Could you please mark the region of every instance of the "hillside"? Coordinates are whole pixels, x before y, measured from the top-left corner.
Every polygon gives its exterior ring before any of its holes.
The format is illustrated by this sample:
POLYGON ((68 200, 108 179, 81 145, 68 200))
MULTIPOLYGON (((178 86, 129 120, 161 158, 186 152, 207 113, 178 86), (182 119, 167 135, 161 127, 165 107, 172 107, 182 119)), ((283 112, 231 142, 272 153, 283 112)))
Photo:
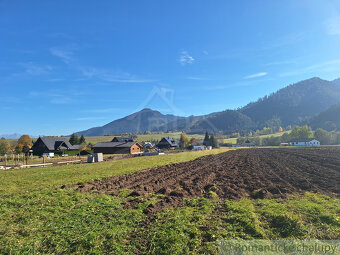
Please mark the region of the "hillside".
POLYGON ((330 107, 332 105, 340 102, 340 86, 332 82, 320 79, 321 78, 314 78, 302 81, 284 88, 269 96, 263 98, 254 103, 250 103, 239 111, 248 116, 260 126, 264 126, 267 121, 278 120, 285 126, 287 125, 298 124, 305 119, 314 116, 330 107))
POLYGON ((193 133, 201 133, 206 131, 215 133, 221 131, 226 132, 245 131, 250 130, 256 128, 255 123, 247 116, 237 111, 231 110, 226 110, 226 111, 214 113, 205 117, 200 119, 189 128, 189 131, 193 133))
POLYGON ((164 115, 157 111, 155 111, 147 108, 132 114, 123 118, 113 121, 101 127, 97 127, 93 128, 83 131, 78 132, 77 134, 87 136, 100 136, 109 134, 132 133, 140 132, 151 131, 157 130, 160 126, 164 126, 167 123, 184 118, 172 115, 164 115))
POLYGON ((323 111, 327 110, 331 106, 340 103, 340 80, 328 81, 317 78, 312 78, 288 86, 268 96, 263 97, 256 102, 250 103, 239 110, 228 110, 200 116, 181 117, 172 115, 165 115, 157 111, 149 109, 144 109, 128 116, 111 122, 101 127, 97 127, 87 130, 78 132, 79 135, 92 136, 100 136, 109 134, 132 133, 150 131, 164 132, 171 131, 184 131, 189 133, 220 132, 224 133, 239 132, 245 132, 258 129, 265 127, 274 127, 303 124, 323 111))
POLYGON ((333 80, 333 83, 335 83, 339 85, 340 87, 340 78, 333 80))
POLYGON ((340 104, 339 104, 331 106, 328 110, 322 112, 315 117, 310 121, 310 124, 313 129, 321 128, 326 130, 329 131, 340 131, 340 104))

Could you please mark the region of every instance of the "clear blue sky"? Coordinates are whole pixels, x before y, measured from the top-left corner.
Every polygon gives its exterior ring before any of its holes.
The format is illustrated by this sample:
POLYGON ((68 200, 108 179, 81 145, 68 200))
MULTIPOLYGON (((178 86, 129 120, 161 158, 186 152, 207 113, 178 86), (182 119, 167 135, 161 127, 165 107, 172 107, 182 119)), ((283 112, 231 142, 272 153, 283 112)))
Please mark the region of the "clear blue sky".
POLYGON ((74 1, 33 1, 0 0, 0 86, 1 92, 0 111, 1 117, 0 134, 19 132, 34 135, 65 135, 77 131, 104 124, 146 107, 184 116, 197 115, 239 107, 292 83, 315 76, 330 80, 340 77, 340 0, 302 0, 268 1, 264 0, 232 1, 203 1, 198 0, 146 1, 141 0, 129 1, 74 1))

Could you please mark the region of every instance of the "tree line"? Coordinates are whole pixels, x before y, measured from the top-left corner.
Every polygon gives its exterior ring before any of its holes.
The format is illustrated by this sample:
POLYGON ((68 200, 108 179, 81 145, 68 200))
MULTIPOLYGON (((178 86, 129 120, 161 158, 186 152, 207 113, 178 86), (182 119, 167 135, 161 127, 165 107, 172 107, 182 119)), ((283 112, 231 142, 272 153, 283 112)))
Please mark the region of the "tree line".
POLYGON ((18 140, 16 144, 14 145, 12 145, 9 141, 4 138, 1 138, 0 141, 0 155, 2 155, 12 153, 28 153, 31 148, 33 144, 33 140, 31 139, 29 135, 22 135, 18 140))
MULTIPOLYGON (((8 140, 4 138, 0 138, 0 155, 16 153, 18 154, 23 153, 25 154, 29 152, 29 151, 32 147, 34 143, 34 142, 30 137, 29 135, 22 135, 14 145, 8 140)), ((82 134, 79 138, 77 134, 72 134, 70 138, 69 137, 69 142, 73 145, 81 145, 79 150, 85 150, 92 147, 92 144, 86 144, 86 141, 84 136, 82 134)))
MULTIPOLYGON (((182 149, 187 148, 192 148, 193 146, 197 146, 201 145, 198 139, 196 138, 191 138, 191 139, 184 133, 182 133, 180 137, 179 144, 182 149)), ((205 137, 203 141, 203 145, 207 146, 211 146, 214 148, 220 147, 219 146, 217 139, 212 135, 209 136, 208 132, 206 132, 205 137)))
POLYGON ((285 133, 280 136, 271 136, 262 138, 260 137, 241 137, 237 139, 237 143, 244 143, 248 141, 255 144, 257 146, 278 146, 282 143, 288 143, 293 140, 310 139, 315 139, 319 141, 323 145, 336 145, 340 144, 340 132, 329 132, 320 128, 314 132, 310 126, 306 125, 304 126, 296 126, 292 129, 290 133, 285 133))

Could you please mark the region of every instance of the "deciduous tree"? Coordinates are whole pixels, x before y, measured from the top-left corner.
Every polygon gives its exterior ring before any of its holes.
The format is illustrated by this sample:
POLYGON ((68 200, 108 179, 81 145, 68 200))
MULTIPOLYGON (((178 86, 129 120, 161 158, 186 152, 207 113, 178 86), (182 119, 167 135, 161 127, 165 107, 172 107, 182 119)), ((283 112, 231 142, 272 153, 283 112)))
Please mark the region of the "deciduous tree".
POLYGON ((0 141, 0 155, 8 154, 10 151, 11 146, 10 144, 5 138, 1 138, 0 141))
POLYGON ((185 133, 182 133, 180 137, 180 146, 181 148, 185 148, 189 146, 190 139, 188 137, 185 133))
POLYGON ((29 135, 22 135, 18 140, 18 144, 20 144, 30 146, 32 145, 32 141, 29 135))

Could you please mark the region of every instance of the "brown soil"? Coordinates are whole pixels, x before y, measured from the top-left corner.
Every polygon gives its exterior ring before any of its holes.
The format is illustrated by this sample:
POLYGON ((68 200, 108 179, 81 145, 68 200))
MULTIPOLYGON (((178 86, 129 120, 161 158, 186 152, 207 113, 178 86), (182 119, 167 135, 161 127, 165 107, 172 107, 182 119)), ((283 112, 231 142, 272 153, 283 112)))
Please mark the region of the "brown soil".
POLYGON ((229 199, 239 199, 246 196, 254 198, 271 198, 284 197, 289 193, 318 192, 337 197, 340 193, 340 150, 335 148, 300 148, 296 149, 286 148, 279 148, 275 149, 247 149, 231 151, 222 154, 206 156, 189 162, 179 163, 145 170, 126 175, 104 179, 77 185, 76 189, 81 192, 97 192, 112 195, 118 195, 121 189, 131 189, 131 203, 125 206, 130 207, 134 206, 145 194, 163 194, 164 196, 159 203, 150 206, 146 212, 153 212, 168 206, 180 206, 184 198, 205 197, 215 196, 215 192, 220 198, 229 199))

